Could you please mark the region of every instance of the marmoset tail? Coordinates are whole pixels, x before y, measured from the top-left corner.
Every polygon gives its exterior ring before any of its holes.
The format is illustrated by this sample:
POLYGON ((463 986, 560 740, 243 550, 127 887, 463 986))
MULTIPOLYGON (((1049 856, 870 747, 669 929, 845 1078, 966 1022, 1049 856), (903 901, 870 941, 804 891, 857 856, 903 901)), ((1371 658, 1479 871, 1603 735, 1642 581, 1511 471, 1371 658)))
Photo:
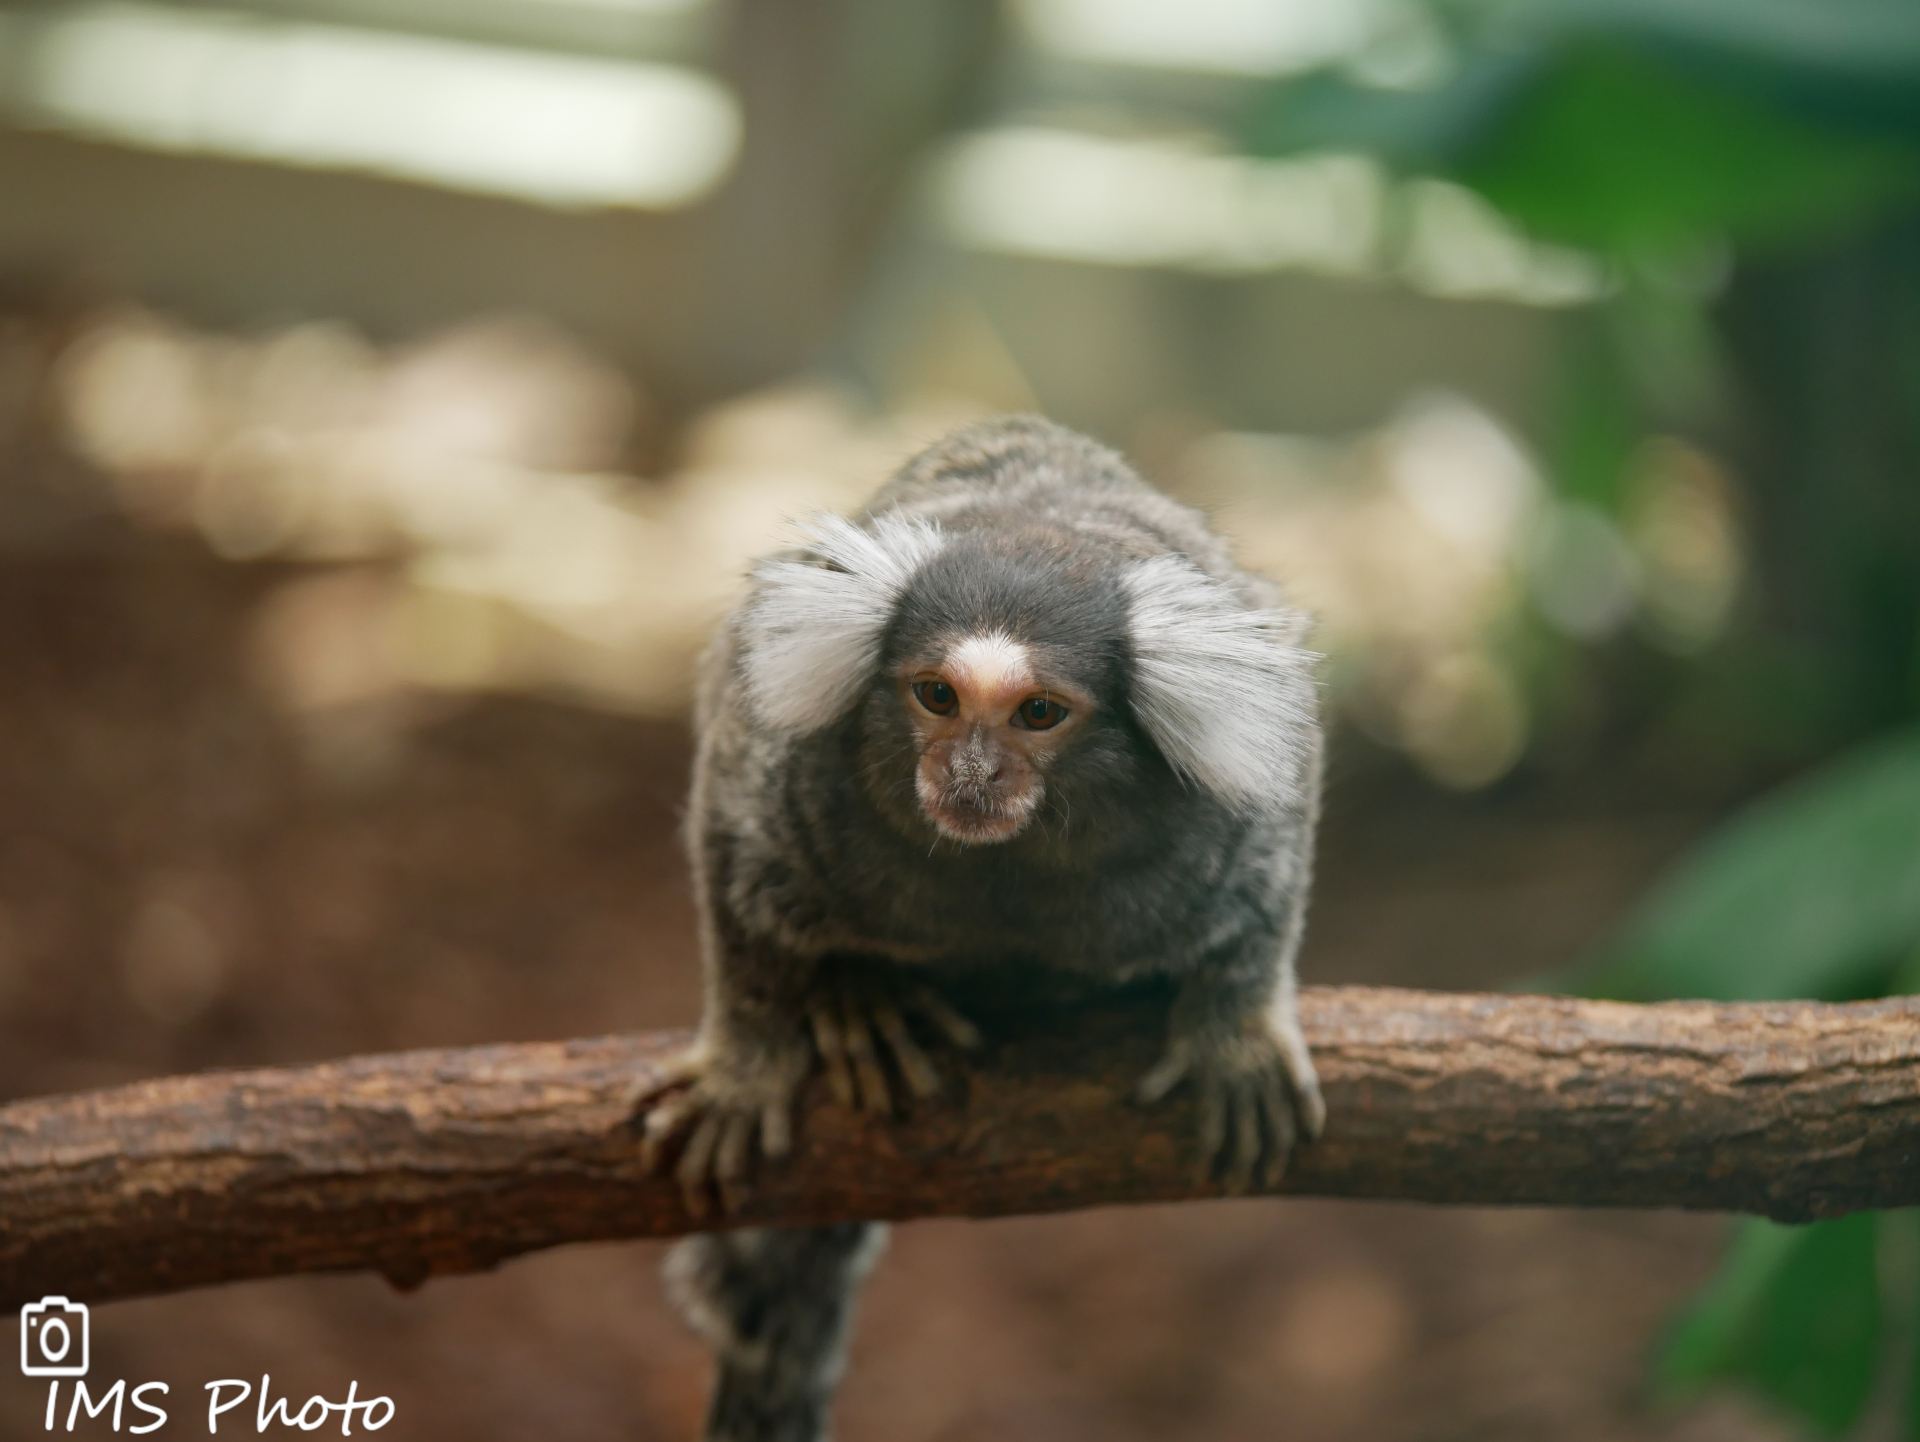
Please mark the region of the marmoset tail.
MULTIPOLYGON (((1324 1109, 1295 1012, 1294 960, 1302 932, 1318 806, 1321 742, 1302 615, 1279 608, 1270 585, 1238 568, 1200 515, 1152 491, 1111 451, 1043 420, 1014 418, 967 428, 911 460, 857 519, 819 518, 799 549, 763 562, 704 663, 689 835, 704 936, 706 1005, 697 1044, 667 1080, 647 1119, 647 1153, 656 1164, 677 1146, 676 1174, 695 1213, 734 1204, 757 1166, 789 1151, 797 1091, 818 1065, 841 1104, 891 1116, 898 1098, 935 1096, 942 1084, 930 1051, 979 1041, 944 989, 966 975, 1050 975, 1096 990, 1159 976, 1176 985, 1165 1053, 1137 1088, 1148 1103, 1185 1084, 1197 1097, 1197 1165, 1234 1192, 1277 1181, 1295 1144, 1318 1134, 1324 1109)), ((697 1237, 676 1249, 669 1272, 694 1318, 721 1349, 722 1369, 707 1435, 711 1442, 809 1442, 822 1437, 858 1282, 878 1247, 877 1228, 847 1226, 697 1237)))
POLYGON ((843 1369, 855 1291, 885 1244, 883 1225, 850 1223, 816 1228, 739 1230, 695 1236, 673 1248, 667 1265, 668 1286, 690 1320, 715 1348, 719 1363, 706 1437, 741 1442, 811 1442, 826 1435, 826 1417, 833 1390, 843 1369))

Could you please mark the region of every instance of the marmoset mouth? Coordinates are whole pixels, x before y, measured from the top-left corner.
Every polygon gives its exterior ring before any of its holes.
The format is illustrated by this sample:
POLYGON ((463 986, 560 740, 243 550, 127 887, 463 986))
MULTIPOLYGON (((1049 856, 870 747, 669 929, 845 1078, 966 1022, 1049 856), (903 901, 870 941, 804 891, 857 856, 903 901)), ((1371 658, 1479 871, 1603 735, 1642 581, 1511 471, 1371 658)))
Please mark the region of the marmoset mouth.
POLYGON ((954 784, 941 789, 933 796, 922 795, 924 810, 939 830, 949 838, 969 844, 987 844, 1009 840, 1022 831, 1036 810, 1038 793, 1029 789, 1009 799, 986 788, 962 784, 954 784))

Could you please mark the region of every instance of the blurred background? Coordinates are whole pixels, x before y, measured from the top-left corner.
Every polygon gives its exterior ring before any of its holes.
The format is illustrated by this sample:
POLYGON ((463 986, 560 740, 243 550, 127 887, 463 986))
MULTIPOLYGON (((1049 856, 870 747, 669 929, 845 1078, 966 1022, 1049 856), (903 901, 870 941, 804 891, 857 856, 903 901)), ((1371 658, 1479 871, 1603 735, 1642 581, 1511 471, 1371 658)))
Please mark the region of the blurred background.
MULTIPOLYGON (((753 557, 811 508, 852 508, 913 449, 970 417, 1035 409, 1117 445, 1316 611, 1334 759, 1308 982, 1575 989, 1618 996, 1859 997, 1920 988, 1920 8, 1902 0, 0 0, 0 1099, 95 1087, 181 1070, 691 1023, 698 1008, 693 920, 677 843, 691 663, 753 557)), ((1919 1437, 1920 1236, 1911 1213, 1793 1229, 1672 1215, 1239 1202, 903 1228, 871 1288, 839 1416, 846 1442, 1919 1437)), ((182 1427, 208 1379, 273 1373, 276 1392, 394 1396, 397 1439, 687 1439, 702 1410, 707 1361, 658 1296, 653 1244, 562 1250, 400 1297, 370 1277, 280 1280, 96 1309, 95 1376, 170 1380, 182 1427)), ((42 1392, 0 1384, 0 1435, 39 1435, 42 1392)))

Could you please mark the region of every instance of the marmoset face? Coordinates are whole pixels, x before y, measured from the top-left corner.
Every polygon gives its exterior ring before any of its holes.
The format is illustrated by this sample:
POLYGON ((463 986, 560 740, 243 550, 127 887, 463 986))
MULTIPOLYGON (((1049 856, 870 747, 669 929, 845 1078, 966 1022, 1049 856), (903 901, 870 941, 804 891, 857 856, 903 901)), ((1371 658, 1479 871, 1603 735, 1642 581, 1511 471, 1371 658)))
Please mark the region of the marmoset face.
POLYGON ((909 659, 898 671, 900 701, 918 750, 914 790, 923 814, 945 838, 967 844, 1002 842, 1017 836, 1032 820, 1045 793, 1045 774, 1052 761, 1093 715, 1093 698, 1061 677, 1047 675, 1033 648, 998 630, 956 635, 909 659))

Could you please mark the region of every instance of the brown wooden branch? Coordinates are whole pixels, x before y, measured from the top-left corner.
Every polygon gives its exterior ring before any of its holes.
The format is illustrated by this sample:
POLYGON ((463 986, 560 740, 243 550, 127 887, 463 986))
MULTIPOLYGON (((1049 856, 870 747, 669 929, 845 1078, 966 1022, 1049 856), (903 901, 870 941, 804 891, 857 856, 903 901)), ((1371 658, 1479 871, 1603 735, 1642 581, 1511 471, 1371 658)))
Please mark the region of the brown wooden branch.
MULTIPOLYGON (((49 1292, 96 1300, 293 1272, 377 1268, 401 1286, 566 1242, 682 1233, 696 1226, 670 1182, 643 1174, 621 1097, 685 1038, 659 1034, 365 1057, 317 1066, 185 1076, 0 1108, 0 1298, 9 1308, 49 1292)), ((1561 999, 1362 989, 1308 989, 1301 1005, 1330 1106, 1326 1137, 1297 1160, 1287 1193, 1454 1203, 1667 1207, 1753 1212, 1791 1220, 1920 1203, 1920 999, 1851 1004, 1631 1005, 1561 999)), ((1070 1026, 1003 1027, 953 1100, 890 1124, 863 1120, 810 1091, 796 1157, 764 1173, 740 1220, 771 1223, 1037 1212, 1217 1194, 1190 1177, 1190 1108, 1181 1096, 1148 1110, 1125 1099, 1157 1049, 1162 1012, 1136 1002, 1076 1016, 1070 1026)))

